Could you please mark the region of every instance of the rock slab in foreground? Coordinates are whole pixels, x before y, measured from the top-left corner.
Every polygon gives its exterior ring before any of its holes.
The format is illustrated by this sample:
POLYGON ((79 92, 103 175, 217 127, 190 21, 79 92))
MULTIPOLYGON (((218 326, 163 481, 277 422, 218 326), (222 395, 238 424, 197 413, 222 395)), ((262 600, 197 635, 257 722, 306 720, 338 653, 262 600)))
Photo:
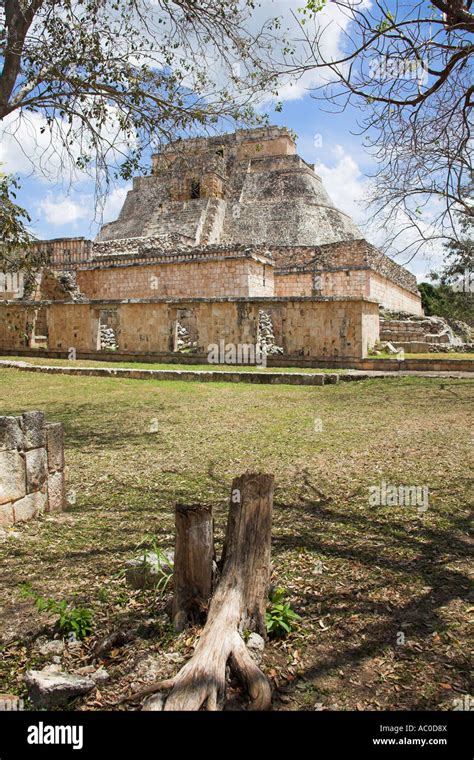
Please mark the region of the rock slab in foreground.
POLYGON ((71 699, 88 693, 95 688, 95 683, 91 678, 70 674, 62 671, 54 666, 48 666, 41 670, 33 670, 27 671, 25 678, 25 682, 28 688, 30 698, 34 705, 38 707, 51 707, 64 705, 71 699))
POLYGON ((126 563, 125 574, 126 582, 128 586, 136 590, 153 589, 161 582, 165 580, 167 575, 173 571, 174 554, 171 550, 163 553, 163 558, 159 557, 153 552, 147 552, 137 559, 130 560, 126 563))

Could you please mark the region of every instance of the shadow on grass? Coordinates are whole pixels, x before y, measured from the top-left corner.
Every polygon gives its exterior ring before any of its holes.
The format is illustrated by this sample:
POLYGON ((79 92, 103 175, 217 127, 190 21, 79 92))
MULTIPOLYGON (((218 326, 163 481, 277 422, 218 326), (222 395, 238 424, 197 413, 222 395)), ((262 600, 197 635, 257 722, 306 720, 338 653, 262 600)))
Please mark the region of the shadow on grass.
POLYGON ((411 525, 373 514, 369 525, 366 516, 345 512, 331 505, 331 500, 318 493, 316 501, 307 497, 302 503, 289 505, 275 504, 276 511, 291 509, 291 514, 310 514, 325 521, 319 530, 316 522, 313 530, 298 528, 298 533, 273 537, 274 553, 303 548, 319 555, 356 563, 370 572, 375 565, 389 575, 374 583, 368 578, 356 592, 350 582, 346 591, 339 589, 333 594, 324 593, 305 594, 310 606, 322 602, 327 615, 337 615, 343 602, 351 601, 351 617, 377 615, 379 620, 364 622, 357 629, 344 621, 338 623, 338 638, 328 651, 323 642, 315 653, 316 664, 309 666, 290 688, 292 692, 300 681, 310 682, 338 672, 342 668, 356 668, 363 665, 366 659, 384 655, 390 647, 397 661, 403 662, 405 668, 425 666, 429 672, 429 686, 437 692, 428 697, 419 693, 415 683, 409 693, 402 695, 403 708, 393 704, 393 709, 431 709, 447 694, 440 685, 449 673, 463 681, 462 689, 468 690, 469 667, 467 651, 466 662, 435 651, 431 648, 429 638, 435 631, 442 634, 449 628, 439 611, 454 600, 472 600, 472 586, 468 574, 462 570, 446 568, 448 563, 469 561, 470 551, 469 544, 460 537, 469 533, 470 521, 468 517, 450 518, 448 527, 438 528, 418 522, 416 536, 410 531, 411 525), (366 597, 388 586, 404 587, 409 598, 405 603, 397 604, 388 600, 376 601, 366 597), (409 627, 409 636, 425 642, 422 650, 411 651, 410 647, 394 647, 395 635, 405 627, 409 627), (430 589, 419 592, 415 590, 415 581, 430 589), (413 574, 413 588, 405 580, 407 572, 413 574), (366 546, 359 545, 365 535, 366 546))

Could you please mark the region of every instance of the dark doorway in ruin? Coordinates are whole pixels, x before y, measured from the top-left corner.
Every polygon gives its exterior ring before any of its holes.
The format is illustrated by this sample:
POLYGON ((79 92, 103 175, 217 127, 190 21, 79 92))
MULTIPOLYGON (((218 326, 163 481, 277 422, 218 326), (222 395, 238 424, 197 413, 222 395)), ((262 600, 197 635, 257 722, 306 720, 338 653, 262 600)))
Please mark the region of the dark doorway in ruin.
POLYGON ((48 334, 47 311, 47 307, 41 306, 35 312, 33 320, 30 342, 30 348, 41 348, 48 349, 48 334))
POLYGON ((192 181, 191 179, 191 184, 190 195, 191 199, 196 199, 200 198, 201 192, 200 180, 194 179, 192 181))

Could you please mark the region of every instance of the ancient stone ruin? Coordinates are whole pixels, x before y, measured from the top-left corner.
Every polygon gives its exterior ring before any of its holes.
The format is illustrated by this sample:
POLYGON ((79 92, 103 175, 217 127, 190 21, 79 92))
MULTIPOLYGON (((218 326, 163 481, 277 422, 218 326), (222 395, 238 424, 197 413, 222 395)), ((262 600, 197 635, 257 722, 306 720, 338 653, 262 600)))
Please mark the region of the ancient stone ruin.
POLYGON ((62 352, 72 347, 83 353, 116 350, 140 355, 189 351, 205 355, 209 344, 225 342, 257 344, 260 313, 267 314, 272 326, 272 342, 286 357, 363 358, 379 338, 379 307, 421 315, 422 309, 415 277, 368 242, 350 218, 334 206, 314 168, 296 153, 294 139, 286 128, 267 127, 208 138, 175 141, 154 157, 150 176, 135 177, 117 221, 103 225, 95 241, 75 238, 46 241, 38 244, 51 261, 38 278, 36 291, 27 295, 0 292, 0 349, 40 348, 62 352))
POLYGON ((25 521, 44 513, 62 512, 66 507, 64 463, 64 444, 63 427, 61 423, 46 423, 44 414, 39 411, 28 411, 18 417, 8 416, 0 416, 0 528, 7 528, 18 522, 25 521))
POLYGON ((448 321, 442 317, 432 316, 419 317, 408 313, 390 313, 383 312, 380 321, 380 340, 388 342, 399 348, 411 353, 422 352, 442 353, 452 351, 463 352, 472 351, 474 347, 474 330, 467 324, 458 320, 452 320, 448 321))

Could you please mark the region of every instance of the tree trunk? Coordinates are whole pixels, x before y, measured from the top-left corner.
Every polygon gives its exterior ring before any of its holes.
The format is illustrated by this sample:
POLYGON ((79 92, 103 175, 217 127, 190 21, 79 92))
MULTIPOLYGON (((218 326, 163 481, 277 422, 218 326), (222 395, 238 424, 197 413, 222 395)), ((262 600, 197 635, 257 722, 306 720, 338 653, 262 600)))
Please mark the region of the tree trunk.
POLYGON ((212 589, 212 568, 214 553, 212 507, 200 505, 176 505, 175 522, 176 529, 174 562, 172 619, 175 630, 181 631, 188 625, 202 624, 205 620, 208 604, 212 589))
POLYGON ((265 637, 265 615, 270 574, 271 528, 274 480, 273 475, 245 474, 233 481, 228 521, 222 563, 222 574, 210 604, 207 621, 192 657, 174 678, 148 686, 130 699, 137 699, 159 690, 171 689, 164 710, 198 710, 204 706, 209 710, 221 709, 225 700, 226 668, 228 662, 233 672, 245 686, 250 699, 249 710, 263 710, 271 707, 271 691, 269 681, 250 656, 242 637, 244 631, 255 631, 265 637))

